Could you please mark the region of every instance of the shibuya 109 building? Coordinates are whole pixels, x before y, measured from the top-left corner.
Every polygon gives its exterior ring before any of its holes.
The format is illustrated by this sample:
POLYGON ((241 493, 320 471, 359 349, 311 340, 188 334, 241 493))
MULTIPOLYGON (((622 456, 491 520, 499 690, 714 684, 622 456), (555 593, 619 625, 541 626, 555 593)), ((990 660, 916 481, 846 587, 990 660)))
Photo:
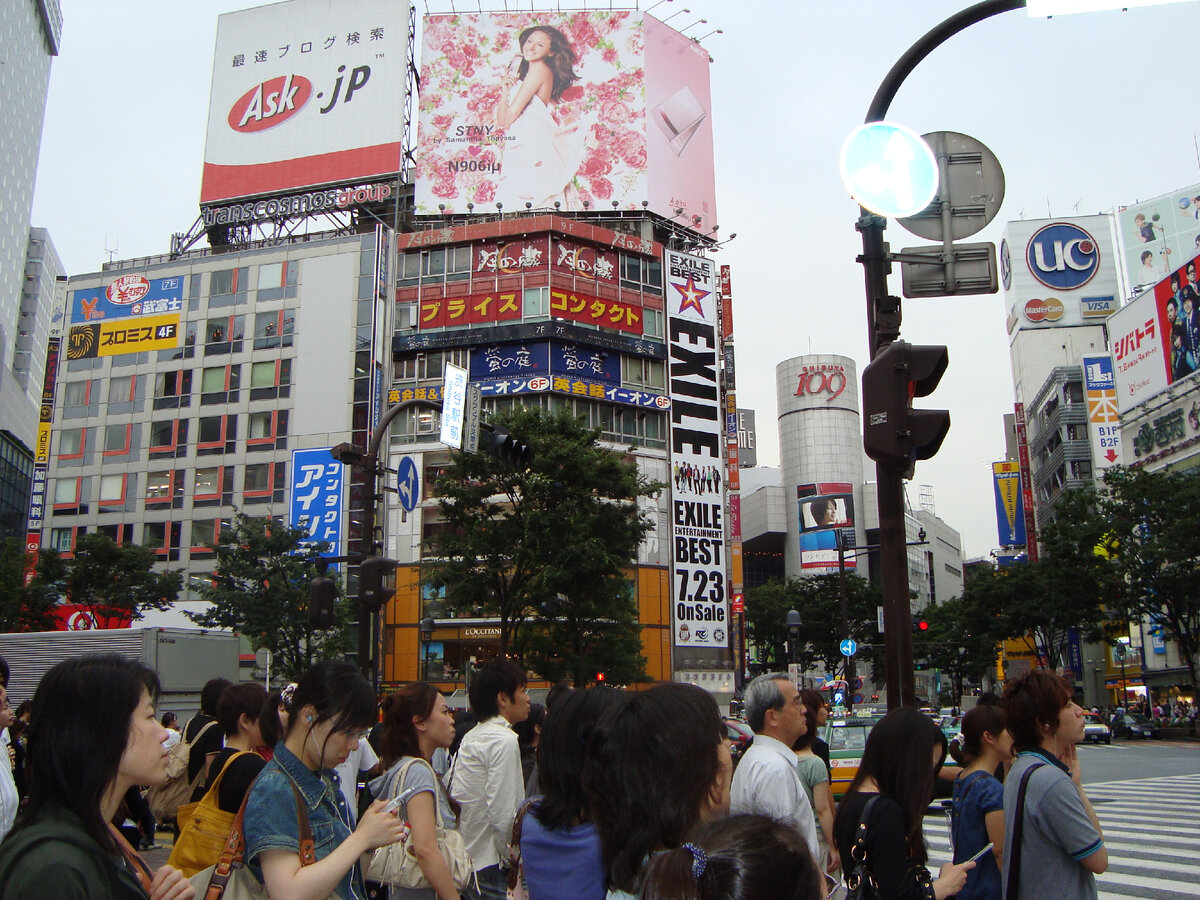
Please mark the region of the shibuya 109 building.
POLYGON ((454 451, 440 437, 447 365, 464 370, 486 417, 516 406, 571 411, 666 489, 641 503, 653 527, 627 567, 649 679, 688 679, 719 693, 732 691, 741 584, 730 271, 719 265, 709 53, 698 43, 636 9, 425 15, 387 0, 293 0, 222 15, 218 23, 199 216, 160 256, 114 261, 69 279, 63 333, 51 341, 58 379, 46 383, 52 409, 39 432, 40 487, 36 486, 27 544, 71 553, 81 533, 98 532, 153 548, 163 566, 186 569, 190 586, 175 610, 146 624, 186 624, 179 612, 202 606, 191 587, 211 578, 216 543, 238 511, 303 525, 336 556, 348 556, 347 594, 356 594, 363 509, 372 502, 359 467, 338 463, 329 451, 343 442, 365 447, 384 415, 401 404, 383 443, 387 469, 406 471, 405 501, 385 490, 375 517, 385 556, 398 560, 394 596, 374 619, 372 651, 385 686, 425 676, 447 692, 464 686, 471 669, 499 653, 499 622, 482 613, 455 609, 421 582, 426 540, 442 526, 434 484, 454 451), (531 38, 552 42, 566 69, 523 49, 531 38), (519 90, 526 77, 540 85, 531 98, 519 90))

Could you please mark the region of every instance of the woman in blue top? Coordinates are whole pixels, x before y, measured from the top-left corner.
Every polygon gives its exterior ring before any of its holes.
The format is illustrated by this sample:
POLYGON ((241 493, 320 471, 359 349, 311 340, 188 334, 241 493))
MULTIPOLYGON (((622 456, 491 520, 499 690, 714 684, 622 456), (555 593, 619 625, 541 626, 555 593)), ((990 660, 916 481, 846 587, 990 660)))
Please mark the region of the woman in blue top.
POLYGON ((1013 738, 1006 729, 1003 711, 998 706, 977 706, 963 717, 961 738, 950 746, 950 753, 963 768, 953 786, 951 821, 951 838, 955 863, 962 863, 972 858, 990 842, 993 848, 977 860, 977 866, 967 873, 966 883, 957 896, 962 900, 999 900, 1001 893, 1000 863, 1002 859, 1004 838, 1003 786, 993 774, 1000 764, 1012 758, 1013 738))
POLYGON ((360 855, 403 838, 407 828, 398 816, 383 812, 384 801, 373 802, 352 833, 344 798, 333 769, 347 759, 377 717, 374 691, 353 666, 343 662, 324 661, 317 664, 300 679, 288 704, 289 723, 286 738, 276 746, 272 761, 266 765, 249 793, 244 816, 245 858, 250 870, 265 884, 271 897, 295 900, 322 900, 331 895, 344 900, 366 900, 359 864, 360 855), (314 843, 315 862, 302 867, 299 855, 299 826, 293 783, 304 800, 314 843))
POLYGON ((601 687, 583 691, 576 691, 559 698, 547 716, 538 745, 539 786, 542 793, 521 816, 520 851, 530 900, 552 900, 557 897, 570 897, 576 900, 604 900, 606 892, 605 872, 600 838, 590 813, 581 778, 593 727, 604 711, 615 704, 620 696, 616 690, 601 687))

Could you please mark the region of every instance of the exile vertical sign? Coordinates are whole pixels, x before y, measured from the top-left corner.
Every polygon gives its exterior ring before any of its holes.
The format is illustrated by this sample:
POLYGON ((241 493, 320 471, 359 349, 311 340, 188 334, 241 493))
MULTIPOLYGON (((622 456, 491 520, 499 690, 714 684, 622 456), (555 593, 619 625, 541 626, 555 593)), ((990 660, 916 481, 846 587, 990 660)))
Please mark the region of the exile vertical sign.
POLYGON ((725 580, 726 554, 724 511, 724 421, 718 381, 720 344, 718 331, 716 270, 711 260, 667 250, 666 255, 671 435, 673 602, 674 643, 677 647, 728 647, 728 612, 725 580))

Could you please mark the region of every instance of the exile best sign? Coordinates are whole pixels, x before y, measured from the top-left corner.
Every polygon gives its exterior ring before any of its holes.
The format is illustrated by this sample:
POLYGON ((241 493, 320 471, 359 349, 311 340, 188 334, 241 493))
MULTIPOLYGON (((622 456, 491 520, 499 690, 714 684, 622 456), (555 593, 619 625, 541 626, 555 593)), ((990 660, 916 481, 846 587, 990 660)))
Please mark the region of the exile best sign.
POLYGON ((725 580, 724 461, 725 434, 718 379, 718 325, 716 303, 716 272, 710 259, 670 251, 666 253, 666 306, 668 314, 669 388, 671 407, 671 435, 673 602, 674 642, 681 647, 727 647, 729 638, 725 580))

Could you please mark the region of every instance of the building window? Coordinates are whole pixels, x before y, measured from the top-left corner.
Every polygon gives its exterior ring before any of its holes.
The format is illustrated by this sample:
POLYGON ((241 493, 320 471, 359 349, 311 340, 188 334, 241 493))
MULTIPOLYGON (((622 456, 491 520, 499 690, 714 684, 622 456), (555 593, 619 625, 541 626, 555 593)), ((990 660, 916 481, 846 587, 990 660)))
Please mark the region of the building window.
POLYGON ((147 475, 145 501, 147 506, 158 506, 166 504, 170 504, 177 507, 182 505, 183 486, 180 472, 176 470, 151 471, 147 475))
POLYGON ((290 383, 291 359, 283 359, 251 363, 250 401, 290 396, 290 383))
POLYGON ((285 489, 286 464, 281 462, 246 465, 244 470, 243 503, 283 502, 285 489))
POLYGON ((62 386, 63 395, 62 403, 64 407, 80 407, 88 405, 88 398, 90 383, 88 380, 69 382, 62 386))
POLYGON ((299 264, 295 261, 264 264, 258 268, 258 283, 256 299, 260 302, 295 297, 299 264))
POLYGON ((526 320, 532 320, 545 319, 549 313, 549 287, 544 287, 524 289, 522 303, 522 317, 526 320))
POLYGON ((186 455, 188 439, 188 420, 175 418, 170 420, 153 422, 151 426, 150 458, 161 458, 169 456, 177 457, 186 455))
POLYGON ((188 370, 159 372, 155 376, 154 403, 154 409, 174 408, 189 406, 192 381, 192 371, 188 370))
POLYGON ((100 485, 99 500, 100 504, 111 503, 123 503, 125 499, 127 474, 106 474, 100 476, 100 485))
POLYGON ((650 290, 657 293, 661 293, 662 285, 662 275, 660 260, 622 254, 620 258, 620 274, 622 286, 641 291, 650 290))
POLYGON ((127 402, 134 399, 133 395, 135 382, 135 376, 114 376, 109 379, 108 385, 109 389, 108 394, 108 400, 110 403, 117 402, 127 402))
POLYGON ((105 425, 103 454, 107 456, 128 454, 129 450, 132 425, 128 424, 105 425))
POLYGON ((421 273, 421 263, 422 255, 419 251, 397 255, 397 286, 416 286, 421 273))
POLYGON ((292 346, 295 314, 295 310, 278 310, 274 311, 256 313, 254 323, 253 347, 257 350, 292 346))
POLYGON ((240 376, 241 366, 236 364, 231 366, 206 367, 202 370, 201 389, 201 405, 232 403, 237 402, 239 398, 240 376))
POLYGON ((663 328, 663 312, 659 310, 648 309, 643 307, 643 336, 654 338, 662 338, 664 333, 663 328))
POLYGON ((60 429, 59 434, 59 458, 81 458, 85 452, 87 428, 73 428, 71 429, 60 429))
POLYGON ((274 448, 277 446, 286 447, 286 440, 282 445, 278 445, 278 440, 287 436, 288 410, 272 410, 268 411, 250 413, 248 417, 248 429, 247 440, 248 448, 263 447, 274 448))
POLYGON ((77 506, 80 496, 80 478, 57 478, 55 482, 53 500, 54 506, 77 506))
POLYGON ((236 449, 237 426, 237 417, 234 415, 201 417, 198 421, 197 446, 197 455, 205 455, 232 452, 236 449))
POLYGON ((248 268, 242 268, 214 271, 210 273, 209 293, 210 297, 209 306, 212 308, 244 300, 248 282, 248 268), (230 297, 230 295, 242 295, 239 297, 230 297))
POLYGON ((208 319, 205 328, 205 356, 214 355, 241 351, 245 325, 245 316, 240 315, 214 318, 208 319))
POLYGON ((62 553, 69 553, 73 550, 74 540, 74 528, 53 528, 51 531, 50 548, 62 553))
POLYGON ((193 474, 193 506, 198 507, 206 507, 223 505, 233 503, 233 467, 229 466, 198 467, 193 474))

